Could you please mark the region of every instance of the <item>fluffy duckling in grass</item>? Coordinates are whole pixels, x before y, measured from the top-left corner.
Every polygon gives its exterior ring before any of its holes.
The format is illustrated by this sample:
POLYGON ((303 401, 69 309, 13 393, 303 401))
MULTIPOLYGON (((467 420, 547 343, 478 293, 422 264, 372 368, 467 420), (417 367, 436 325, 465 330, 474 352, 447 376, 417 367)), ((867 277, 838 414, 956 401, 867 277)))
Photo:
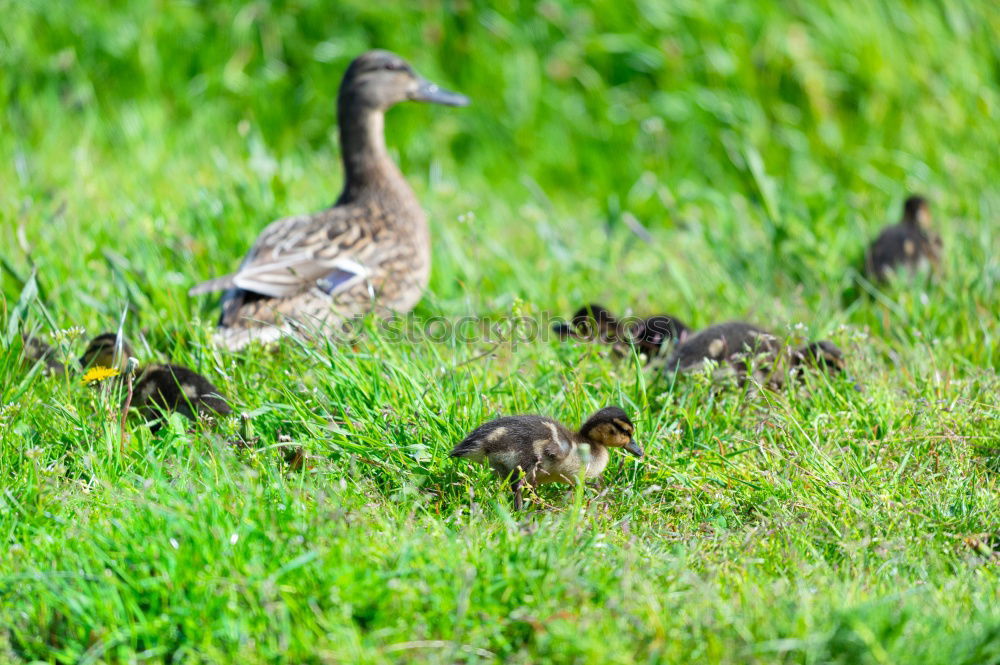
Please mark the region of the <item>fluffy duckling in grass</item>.
MULTIPOLYGON (((216 386, 203 376, 185 367, 174 364, 159 364, 153 363, 140 368, 133 387, 133 404, 147 419, 156 416, 158 411, 175 411, 195 421, 199 415, 229 415, 233 411, 216 386)), ((81 365, 86 369, 94 367, 106 367, 123 371, 133 354, 132 348, 114 333, 104 333, 93 339, 80 359, 81 365)))
POLYGON ((690 329, 677 318, 669 315, 654 315, 640 320, 633 335, 637 347, 650 359, 660 354, 667 343, 671 341, 682 342, 691 334, 690 329))
POLYGON ((548 417, 529 415, 501 417, 479 426, 451 451, 450 457, 462 457, 487 463, 501 479, 516 475, 512 485, 515 509, 523 509, 523 487, 561 481, 573 485, 581 478, 595 478, 603 472, 609 461, 609 448, 622 448, 639 458, 645 453, 633 438, 635 427, 624 411, 616 406, 609 406, 592 415, 577 432, 548 417))
POLYGON ((132 347, 124 340, 114 333, 107 332, 94 337, 89 343, 79 361, 80 365, 86 370, 95 367, 101 367, 112 368, 120 371, 124 369, 129 358, 135 356, 132 347))
POLYGON ((942 245, 941 237, 931 229, 931 216, 927 199, 914 195, 905 200, 902 219, 899 223, 885 228, 869 247, 865 256, 865 272, 870 279, 881 282, 888 280, 896 269, 903 267, 912 272, 927 264, 934 268, 939 264, 942 245))
POLYGON ((32 365, 39 363, 43 364, 46 373, 53 374, 61 374, 65 373, 66 369, 63 363, 56 359, 56 354, 55 349, 45 342, 36 337, 28 335, 22 335, 23 349, 22 353, 27 364, 32 365))
POLYGON ((607 343, 615 341, 616 337, 620 332, 620 327, 616 317, 604 306, 594 303, 590 303, 578 309, 571 318, 570 323, 560 322, 553 325, 553 330, 561 337, 565 339, 576 339, 597 340, 607 343))
POLYGON ((676 347, 666 363, 665 370, 669 373, 687 373, 701 370, 708 359, 725 366, 720 374, 735 374, 741 385, 745 382, 751 369, 753 378, 759 383, 774 389, 780 389, 784 384, 787 373, 797 374, 803 367, 819 367, 836 374, 845 368, 842 351, 831 342, 825 340, 811 343, 797 348, 788 347, 773 334, 752 324, 738 321, 734 321, 710 326, 688 338, 676 347))
POLYGON ((650 360, 660 354, 665 344, 671 341, 681 341, 689 334, 689 328, 675 317, 668 315, 659 315, 627 321, 621 320, 601 305, 592 303, 579 308, 574 314, 569 325, 562 322, 553 325, 553 330, 564 339, 577 339, 612 344, 619 355, 626 355, 629 343, 633 344, 650 360))

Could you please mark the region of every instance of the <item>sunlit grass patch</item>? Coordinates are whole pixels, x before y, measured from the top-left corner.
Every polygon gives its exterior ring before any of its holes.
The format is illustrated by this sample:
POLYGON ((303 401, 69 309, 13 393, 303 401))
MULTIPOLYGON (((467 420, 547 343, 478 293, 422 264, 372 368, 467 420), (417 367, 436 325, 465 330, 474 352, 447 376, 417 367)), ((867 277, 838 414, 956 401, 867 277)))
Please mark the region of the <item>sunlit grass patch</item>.
POLYGON ((0 661, 675 663, 993 663, 1000 643, 993 535, 1000 520, 998 489, 1000 295, 997 35, 1000 17, 989 3, 806 5, 614 2, 432 7, 306 0, 295 4, 117 5, 24 2, 7 5, 0 27, 0 445, 0 661), (393 330, 367 318, 347 344, 283 342, 228 355, 210 343, 218 301, 186 296, 192 283, 234 269, 267 221, 328 206, 337 196, 341 173, 333 126, 337 80, 350 57, 371 45, 394 48, 430 77, 473 97, 458 113, 405 104, 386 117, 387 143, 429 214, 434 250, 432 284, 422 303, 393 330), (594 344, 564 343, 539 333, 587 301, 627 314, 675 313, 696 328, 740 317, 796 340, 831 338, 847 355, 844 376, 811 374, 776 391, 716 383, 709 374, 671 377, 594 344), (499 414, 542 413, 573 424, 612 402, 633 413, 645 460, 612 459, 601 482, 574 491, 542 486, 528 511, 518 515, 488 469, 453 462, 447 453, 471 428, 499 414), (85 338, 120 325, 144 362, 181 362, 216 383, 240 416, 193 423, 175 414, 154 433, 140 418, 120 419, 126 384, 111 371, 76 372, 85 338), (858 278, 860 253, 912 190, 927 196, 946 247, 942 273, 875 285, 858 278), (54 376, 23 360, 22 333, 45 339, 70 371, 54 376), (521 316, 543 324, 524 336, 521 316))

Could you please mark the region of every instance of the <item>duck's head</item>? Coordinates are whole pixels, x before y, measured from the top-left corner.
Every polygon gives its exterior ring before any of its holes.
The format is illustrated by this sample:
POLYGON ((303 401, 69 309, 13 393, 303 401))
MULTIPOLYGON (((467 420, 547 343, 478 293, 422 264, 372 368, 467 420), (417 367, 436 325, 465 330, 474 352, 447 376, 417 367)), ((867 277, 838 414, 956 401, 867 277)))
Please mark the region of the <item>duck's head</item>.
POLYGON ((601 324, 615 322, 615 316, 605 307, 599 304, 594 303, 590 303, 580 308, 573 314, 572 321, 575 326, 579 327, 589 325, 591 321, 595 321, 601 324))
POLYGON ((808 344, 795 350, 793 361, 795 365, 805 365, 817 367, 835 373, 843 371, 846 365, 842 351, 832 342, 823 340, 808 344))
POLYGON ((384 111, 396 104, 405 101, 421 101, 453 106, 467 106, 470 100, 463 95, 442 88, 417 74, 408 62, 396 54, 383 50, 373 50, 360 55, 352 61, 344 75, 339 92, 339 104, 379 111, 384 111))
POLYGON ((133 355, 133 351, 129 344, 114 333, 108 332, 97 336, 90 343, 79 360, 80 364, 84 369, 99 366, 123 370, 126 366, 128 361, 133 355))
POLYGON ((911 195, 906 200, 904 204, 903 223, 926 230, 930 228, 931 224, 931 216, 928 202, 924 197, 917 195, 911 195))
POLYGON ((667 315, 654 315, 642 321, 636 331, 636 343, 645 351, 655 353, 669 340, 684 341, 690 332, 687 326, 675 318, 667 315))
POLYGON ((580 429, 580 434, 585 438, 597 444, 614 448, 622 448, 639 458, 643 457, 644 453, 642 448, 636 443, 633 437, 635 431, 635 427, 624 411, 616 406, 610 406, 600 410, 589 418, 580 429))
POLYGON ((616 317, 604 306, 595 303, 591 303, 581 307, 573 314, 570 325, 561 320, 553 325, 553 330, 562 337, 569 337, 578 334, 587 339, 594 339, 606 331, 613 330, 617 322, 616 317))

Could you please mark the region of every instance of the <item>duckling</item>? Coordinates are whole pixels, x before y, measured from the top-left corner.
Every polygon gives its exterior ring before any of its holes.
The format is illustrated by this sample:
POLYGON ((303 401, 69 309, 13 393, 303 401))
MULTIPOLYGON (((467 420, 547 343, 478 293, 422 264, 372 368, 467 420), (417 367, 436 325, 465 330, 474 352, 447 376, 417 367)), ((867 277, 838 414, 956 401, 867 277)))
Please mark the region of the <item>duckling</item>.
POLYGON ((897 267, 902 266, 913 272, 926 262, 935 267, 939 264, 942 245, 941 237, 931 229, 931 216, 927 200, 921 196, 913 195, 906 199, 900 223, 885 228, 871 244, 865 256, 865 271, 869 278, 881 282, 886 281, 897 267))
POLYGON ((134 351, 127 341, 112 332, 105 332, 93 338, 78 361, 84 370, 97 366, 117 369, 123 371, 129 359, 134 356, 134 351))
POLYGON ((314 214, 290 217, 273 222, 263 230, 236 272, 195 285, 189 295, 224 290, 216 340, 233 351, 254 340, 270 341, 304 327, 333 335, 345 320, 373 311, 380 316, 409 312, 421 298, 428 281, 432 261, 428 223, 417 198, 386 150, 383 128, 385 112, 395 104, 410 100, 465 107, 470 101, 465 96, 443 89, 418 75, 404 59, 390 52, 375 49, 358 56, 348 67, 340 85, 337 112, 345 180, 343 191, 332 207, 314 214))
POLYGON ((622 332, 617 318, 604 306, 595 303, 591 303, 579 308, 571 318, 571 325, 561 321, 552 325, 554 330, 562 339, 581 339, 590 341, 597 340, 606 343, 614 343, 622 332))
POLYGON ((748 352, 764 354, 774 353, 781 349, 781 344, 776 337, 767 331, 752 324, 738 321, 732 321, 713 325, 689 337, 675 348, 665 364, 666 372, 682 372, 697 371, 702 367, 705 360, 710 359, 722 363, 737 355, 748 352))
POLYGON ((844 371, 846 367, 843 351, 833 343, 827 340, 822 340, 791 350, 791 363, 793 367, 814 367, 827 370, 833 373, 844 371))
POLYGON ((565 340, 569 338, 598 341, 613 345, 618 355, 626 355, 629 343, 634 344, 649 360, 660 354, 665 344, 671 340, 681 341, 689 334, 689 328, 676 317, 669 315, 659 315, 627 321, 620 320, 602 305, 592 303, 582 307, 575 312, 571 320, 572 326, 562 322, 553 325, 554 331, 565 340))
MULTIPOLYGON (((154 419, 158 410, 177 412, 192 420, 196 420, 199 415, 229 415, 233 411, 216 386, 204 377, 190 369, 176 364, 149 364, 139 370, 133 389, 133 403, 147 419, 154 419)), ((133 357, 133 351, 129 344, 115 334, 108 332, 95 337, 91 342, 80 359, 80 364, 85 368, 100 366, 124 370, 129 358, 133 357)))
POLYGON ((784 386, 786 372, 798 374, 802 368, 813 367, 837 373, 844 369, 845 364, 842 351, 831 342, 825 340, 811 343, 797 348, 788 347, 773 334, 755 325, 737 320, 711 326, 695 334, 677 346, 666 362, 665 369, 668 373, 683 373, 701 370, 706 360, 713 360, 725 366, 719 375, 735 374, 740 385, 745 382, 753 368, 752 376, 759 383, 776 390, 784 386))
POLYGON ((676 317, 669 315, 655 315, 640 320, 633 336, 635 342, 641 352, 651 359, 660 354, 667 343, 672 340, 681 343, 690 335, 690 329, 676 317))
POLYGON ((22 355, 27 364, 32 365, 38 363, 42 363, 45 368, 45 372, 53 375, 65 373, 66 369, 63 363, 59 361, 55 358, 55 350, 50 345, 38 338, 27 334, 22 334, 22 355))
POLYGON ((633 438, 635 427, 624 411, 616 406, 609 406, 592 415, 577 432, 550 418, 533 415, 509 416, 496 419, 479 426, 451 451, 450 457, 463 457, 487 463, 500 478, 507 478, 518 472, 513 485, 515 510, 523 509, 522 489, 526 485, 532 487, 544 483, 561 482, 574 485, 582 474, 586 479, 601 475, 609 460, 608 448, 622 448, 641 459, 645 453, 633 438))

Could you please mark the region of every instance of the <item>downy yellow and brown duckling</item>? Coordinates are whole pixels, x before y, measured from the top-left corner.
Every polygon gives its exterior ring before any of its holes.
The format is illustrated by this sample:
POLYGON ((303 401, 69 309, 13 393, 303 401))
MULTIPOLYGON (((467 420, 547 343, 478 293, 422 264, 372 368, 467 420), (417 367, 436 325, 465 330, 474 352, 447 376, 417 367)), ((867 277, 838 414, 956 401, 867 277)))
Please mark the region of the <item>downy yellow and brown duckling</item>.
POLYGON ((941 237, 931 229, 931 216, 927 200, 921 196, 913 195, 906 199, 901 221, 884 229, 868 248, 865 257, 865 271, 869 279, 876 281, 886 281, 896 269, 903 267, 913 272, 928 263, 933 269, 939 264, 942 245, 941 237))
POLYGON ((523 507, 523 487, 558 482, 574 485, 581 478, 595 478, 603 472, 609 461, 609 448, 622 448, 639 458, 643 457, 643 450, 634 440, 635 427, 624 411, 616 406, 609 406, 592 415, 577 432, 552 419, 535 415, 508 416, 496 419, 479 426, 451 451, 450 457, 462 457, 487 463, 501 479, 512 478, 515 510, 523 507))
POLYGON ((650 360, 660 354, 667 343, 671 341, 681 341, 690 333, 689 328, 676 317, 669 315, 656 315, 645 318, 620 319, 603 306, 592 302, 578 309, 571 319, 571 324, 560 322, 553 325, 553 330, 564 339, 576 339, 599 342, 613 345, 617 353, 624 356, 630 343, 634 345, 650 360))
POLYGON ((217 340, 233 351, 256 339, 266 342, 296 330, 312 330, 327 334, 335 332, 344 321, 372 311, 381 316, 410 311, 421 298, 428 281, 431 264, 431 247, 427 221, 417 198, 386 149, 383 128, 385 111, 403 101, 420 101, 461 107, 469 104, 467 97, 441 88, 416 74, 412 67, 396 54, 376 49, 358 56, 348 67, 339 88, 337 111, 345 184, 334 206, 315 214, 295 216, 273 222, 263 230, 236 272, 200 284, 189 290, 191 295, 224 290, 217 340))
POLYGON ((684 373, 700 371, 709 359, 720 365, 720 375, 734 374, 741 386, 746 380, 752 367, 752 375, 756 382, 774 389, 781 389, 788 373, 797 374, 804 367, 816 367, 835 374, 846 368, 841 350, 831 342, 825 340, 811 343, 795 348, 787 346, 777 337, 763 328, 742 321, 732 321, 710 326, 694 334, 676 347, 666 362, 665 369, 666 373, 684 373))
MULTIPOLYGON (((229 415, 233 411, 216 386, 203 376, 182 365, 153 363, 140 367, 133 385, 133 404, 147 420, 154 418, 158 411, 175 411, 195 421, 199 415, 229 415)), ((129 359, 135 355, 130 345, 114 333, 107 332, 95 337, 91 342, 80 359, 80 363, 85 369, 100 366, 124 371, 129 359)))

